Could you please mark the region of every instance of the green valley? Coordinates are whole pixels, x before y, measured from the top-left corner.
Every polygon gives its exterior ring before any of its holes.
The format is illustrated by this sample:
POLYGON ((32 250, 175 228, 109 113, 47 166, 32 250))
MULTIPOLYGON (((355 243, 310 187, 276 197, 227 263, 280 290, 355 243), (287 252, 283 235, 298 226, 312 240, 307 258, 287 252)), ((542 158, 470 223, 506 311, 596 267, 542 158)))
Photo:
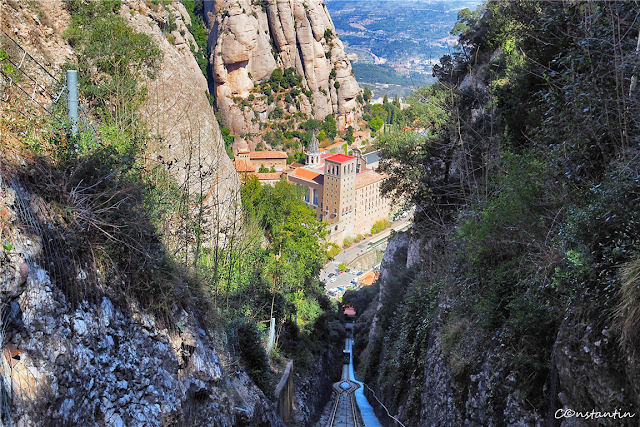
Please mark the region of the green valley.
POLYGON ((413 89, 433 82, 431 67, 445 54, 450 53, 457 40, 450 32, 456 21, 458 12, 465 8, 474 9, 481 2, 473 0, 421 1, 372 1, 332 0, 327 2, 337 33, 345 45, 353 65, 355 76, 360 84, 370 86, 376 95, 407 95, 413 89))

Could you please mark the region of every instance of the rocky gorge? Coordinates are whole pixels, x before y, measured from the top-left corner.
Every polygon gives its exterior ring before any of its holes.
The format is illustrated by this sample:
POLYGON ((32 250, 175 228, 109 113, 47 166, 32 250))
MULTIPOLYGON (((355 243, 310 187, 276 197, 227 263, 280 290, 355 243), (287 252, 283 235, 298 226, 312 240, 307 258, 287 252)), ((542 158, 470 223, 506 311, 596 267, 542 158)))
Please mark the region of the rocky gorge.
MULTIPOLYGON (((90 184, 74 178, 74 174, 95 174, 114 154, 108 150, 84 170, 81 162, 62 172, 40 157, 24 155, 24 139, 48 149, 45 122, 50 112, 38 109, 33 97, 24 97, 14 84, 13 73, 23 73, 27 81, 38 81, 37 100, 45 104, 59 101, 47 94, 60 92, 61 74, 80 56, 65 31, 73 20, 69 5, 61 1, 26 2, 0 1, 3 73, 0 84, 3 89, 0 173, 0 234, 3 244, 0 260, 0 291, 2 343, 0 425, 47 426, 284 426, 274 389, 265 392, 257 387, 241 359, 236 337, 212 320, 207 294, 193 288, 195 282, 184 272, 165 268, 166 253, 149 224, 140 222, 142 205, 130 201, 140 196, 131 186, 119 188, 127 169, 122 166, 90 184), (129 203, 135 208, 122 218, 97 225, 95 200, 107 200, 107 214, 129 203), (120 272, 104 246, 97 250, 93 237, 104 234, 118 244, 116 251, 132 269, 120 272), (168 282, 159 286, 154 271, 163 271, 168 282), (102 196, 90 192, 100 187, 102 196), (144 253, 137 244, 145 241, 144 253), (134 282, 142 288, 131 291, 134 282)), ((151 138, 145 139, 145 165, 156 174, 154 179, 174 182, 187 194, 196 194, 208 233, 221 241, 229 240, 242 226, 239 211, 241 186, 225 148, 214 112, 208 100, 207 82, 194 57, 195 41, 189 30, 190 16, 182 3, 133 0, 118 4, 117 14, 134 34, 145 34, 159 48, 161 61, 155 75, 144 79, 144 103, 139 106, 139 116, 151 138)), ((305 366, 294 366, 295 410, 286 425, 307 426, 315 420, 330 396, 334 357, 328 348, 305 366)), ((92 115, 83 109, 83 131, 95 136, 99 114, 92 115)), ((167 230, 168 244, 180 245, 179 229, 167 230)), ((90 82, 109 82, 110 75, 94 73, 90 82)), ((134 173, 144 174, 139 164, 133 164, 134 173)), ((273 368, 281 375, 283 367, 273 368)))

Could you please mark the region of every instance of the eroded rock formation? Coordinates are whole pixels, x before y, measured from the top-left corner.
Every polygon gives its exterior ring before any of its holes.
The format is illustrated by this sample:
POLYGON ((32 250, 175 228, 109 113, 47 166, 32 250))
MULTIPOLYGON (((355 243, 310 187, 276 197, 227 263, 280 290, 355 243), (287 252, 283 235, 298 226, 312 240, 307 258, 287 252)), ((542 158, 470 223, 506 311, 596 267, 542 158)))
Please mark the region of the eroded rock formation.
POLYGON ((217 107, 222 113, 224 125, 237 134, 258 132, 262 121, 279 105, 291 113, 301 112, 322 121, 328 114, 335 114, 339 130, 354 125, 363 112, 356 98, 360 91, 341 42, 335 35, 335 28, 323 0, 267 0, 261 1, 239 0, 216 0, 211 2, 205 2, 206 15, 210 31, 209 38, 210 55, 217 107), (285 69, 292 68, 303 77, 303 87, 311 92, 301 93, 296 107, 280 101, 269 103, 266 95, 255 94, 249 103, 239 103, 233 100, 240 98, 245 101, 249 98, 255 85, 268 81, 275 68, 285 69))
POLYGON ((216 223, 239 204, 239 182, 233 165, 227 154, 216 118, 207 98, 207 83, 190 49, 190 45, 197 46, 185 24, 190 24, 190 18, 184 6, 176 1, 161 7, 147 6, 148 1, 132 0, 122 5, 121 13, 135 30, 150 35, 163 52, 163 61, 155 79, 146 81, 148 96, 142 112, 142 117, 152 134, 161 136, 160 142, 155 148, 157 152, 156 160, 164 164, 178 180, 193 192, 202 192, 216 223), (164 34, 161 27, 166 25, 170 14, 175 19, 176 29, 171 32, 171 39, 164 34))

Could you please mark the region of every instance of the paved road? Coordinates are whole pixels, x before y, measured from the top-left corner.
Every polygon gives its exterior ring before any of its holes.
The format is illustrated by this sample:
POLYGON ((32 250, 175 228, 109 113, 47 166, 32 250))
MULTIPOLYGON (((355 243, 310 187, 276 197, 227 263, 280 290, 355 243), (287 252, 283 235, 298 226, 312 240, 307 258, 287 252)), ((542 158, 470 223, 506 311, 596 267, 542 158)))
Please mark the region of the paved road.
POLYGON ((370 243, 374 243, 388 237, 392 230, 399 230, 411 223, 412 219, 410 215, 405 218, 394 222, 391 227, 375 235, 371 236, 343 251, 337 255, 335 259, 326 265, 320 273, 320 278, 325 284, 325 290, 328 291, 343 287, 341 293, 349 287, 351 280, 359 276, 351 273, 346 273, 338 274, 339 270, 338 265, 343 262, 347 264, 357 258, 360 254, 365 252, 370 243), (328 274, 336 275, 330 278, 328 274), (333 282, 330 282, 333 278, 337 279, 333 282))

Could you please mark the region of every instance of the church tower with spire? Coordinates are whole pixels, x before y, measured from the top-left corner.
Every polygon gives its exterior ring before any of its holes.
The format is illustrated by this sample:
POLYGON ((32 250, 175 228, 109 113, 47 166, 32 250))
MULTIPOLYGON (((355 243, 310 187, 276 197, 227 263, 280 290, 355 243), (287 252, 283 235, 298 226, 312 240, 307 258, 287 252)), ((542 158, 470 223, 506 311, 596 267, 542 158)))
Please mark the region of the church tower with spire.
POLYGON ((305 162, 306 166, 314 166, 320 164, 321 156, 319 149, 318 143, 316 137, 315 130, 312 135, 312 138, 308 148, 306 151, 306 158, 305 162))

